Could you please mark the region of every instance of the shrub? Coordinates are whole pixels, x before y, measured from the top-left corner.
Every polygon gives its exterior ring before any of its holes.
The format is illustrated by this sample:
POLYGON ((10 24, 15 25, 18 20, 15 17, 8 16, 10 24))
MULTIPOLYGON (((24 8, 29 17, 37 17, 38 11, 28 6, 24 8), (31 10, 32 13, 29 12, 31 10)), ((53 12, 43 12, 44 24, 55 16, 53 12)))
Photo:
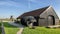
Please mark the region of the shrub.
POLYGON ((1 22, 0 24, 0 33, 2 33, 1 22))

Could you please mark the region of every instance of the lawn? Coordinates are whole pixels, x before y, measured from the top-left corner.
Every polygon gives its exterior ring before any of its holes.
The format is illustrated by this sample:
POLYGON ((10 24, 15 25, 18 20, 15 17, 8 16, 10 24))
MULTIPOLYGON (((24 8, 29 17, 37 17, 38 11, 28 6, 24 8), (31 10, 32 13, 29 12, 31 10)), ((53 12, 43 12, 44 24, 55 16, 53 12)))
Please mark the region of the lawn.
POLYGON ((22 34, 60 34, 60 28, 56 29, 52 29, 43 27, 37 27, 34 29, 30 29, 27 27, 25 28, 24 29, 24 30, 22 34))
POLYGON ((19 30, 19 28, 15 26, 13 26, 9 24, 6 22, 2 24, 4 24, 4 26, 5 34, 16 34, 19 30))

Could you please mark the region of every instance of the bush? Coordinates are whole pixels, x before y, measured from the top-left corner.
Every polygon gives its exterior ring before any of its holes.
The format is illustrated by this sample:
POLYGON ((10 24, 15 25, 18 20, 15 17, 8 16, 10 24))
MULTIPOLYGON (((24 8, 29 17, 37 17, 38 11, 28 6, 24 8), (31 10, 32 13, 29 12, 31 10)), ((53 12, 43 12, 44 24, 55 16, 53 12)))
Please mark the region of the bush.
POLYGON ((1 22, 0 25, 1 27, 1 22))
POLYGON ((14 23, 20 23, 20 21, 16 20, 15 19, 14 23))
POLYGON ((1 22, 0 24, 0 33, 2 33, 1 22))

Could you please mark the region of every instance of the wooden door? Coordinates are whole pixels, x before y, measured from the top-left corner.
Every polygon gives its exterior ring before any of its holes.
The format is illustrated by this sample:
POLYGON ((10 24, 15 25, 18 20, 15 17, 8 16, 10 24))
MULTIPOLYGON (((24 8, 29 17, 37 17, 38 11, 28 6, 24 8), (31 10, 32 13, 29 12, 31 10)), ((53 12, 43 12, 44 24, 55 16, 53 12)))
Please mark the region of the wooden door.
POLYGON ((55 21, 54 16, 48 16, 48 25, 55 25, 55 21))

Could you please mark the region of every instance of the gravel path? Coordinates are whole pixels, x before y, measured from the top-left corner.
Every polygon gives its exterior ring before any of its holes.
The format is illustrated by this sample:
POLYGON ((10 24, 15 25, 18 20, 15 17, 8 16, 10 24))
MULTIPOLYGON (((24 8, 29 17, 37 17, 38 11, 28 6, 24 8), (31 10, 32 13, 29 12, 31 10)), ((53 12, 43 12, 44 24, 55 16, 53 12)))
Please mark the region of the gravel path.
POLYGON ((16 33, 18 34, 22 34, 22 32, 24 28, 24 26, 23 25, 11 22, 9 22, 9 24, 19 27, 21 29, 16 33))
POLYGON ((22 32, 24 28, 20 28, 20 30, 16 33, 18 34, 22 34, 22 32))

